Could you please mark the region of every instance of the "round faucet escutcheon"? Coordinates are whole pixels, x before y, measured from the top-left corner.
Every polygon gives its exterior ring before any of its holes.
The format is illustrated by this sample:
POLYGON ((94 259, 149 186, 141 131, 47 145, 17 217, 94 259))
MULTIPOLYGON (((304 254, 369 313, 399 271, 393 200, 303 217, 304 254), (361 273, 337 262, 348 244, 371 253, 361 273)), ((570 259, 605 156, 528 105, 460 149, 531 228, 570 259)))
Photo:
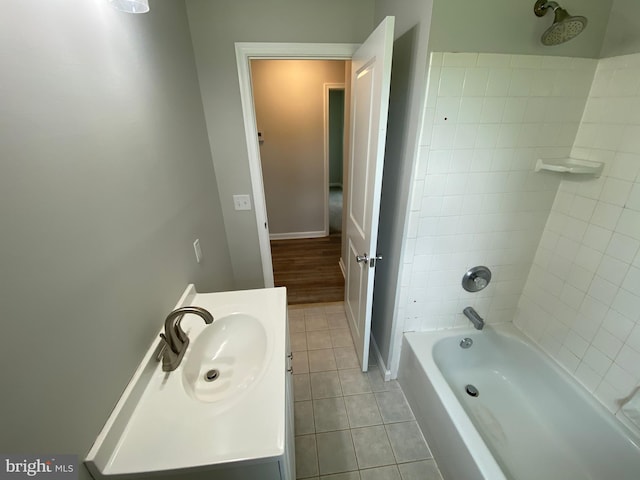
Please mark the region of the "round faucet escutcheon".
POLYGON ((464 275, 461 284, 465 291, 472 292, 477 292, 487 287, 491 279, 491 272, 489 268, 485 266, 477 266, 469 269, 464 275))

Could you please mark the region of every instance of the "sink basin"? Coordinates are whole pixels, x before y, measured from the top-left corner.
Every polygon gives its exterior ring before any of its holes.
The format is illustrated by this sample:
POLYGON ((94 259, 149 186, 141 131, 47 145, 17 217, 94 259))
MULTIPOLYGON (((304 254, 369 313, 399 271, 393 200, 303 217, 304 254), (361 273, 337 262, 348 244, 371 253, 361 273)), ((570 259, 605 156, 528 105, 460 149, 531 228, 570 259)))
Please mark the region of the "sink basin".
POLYGON ((216 320, 207 326, 198 315, 186 314, 180 324, 191 340, 181 363, 174 371, 165 372, 157 359, 160 343, 157 335, 84 462, 95 479, 139 480, 148 476, 155 478, 162 471, 162 478, 205 478, 204 471, 211 472, 206 478, 275 478, 260 472, 238 477, 238 469, 247 468, 284 458, 286 430, 286 384, 291 381, 286 353, 287 323, 286 289, 278 288, 209 293, 199 293, 190 284, 175 307, 197 305, 209 311, 216 320), (217 377, 212 381, 205 380, 205 374, 217 369, 217 377))
POLYGON ((182 374, 183 385, 188 394, 197 400, 204 402, 219 402, 231 397, 237 400, 240 395, 246 394, 265 371, 267 351, 267 333, 261 322, 253 316, 242 313, 235 313, 215 320, 213 324, 205 328, 195 340, 191 342, 188 348, 182 374))

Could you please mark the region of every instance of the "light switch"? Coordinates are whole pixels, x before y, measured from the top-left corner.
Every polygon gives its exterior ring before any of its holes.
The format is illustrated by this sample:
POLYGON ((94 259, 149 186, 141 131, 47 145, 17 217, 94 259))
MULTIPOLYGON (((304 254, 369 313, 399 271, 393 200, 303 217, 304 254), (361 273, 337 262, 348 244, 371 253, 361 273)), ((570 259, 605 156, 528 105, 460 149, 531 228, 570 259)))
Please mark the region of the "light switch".
POLYGON ((234 205, 235 210, 239 211, 240 210, 251 210, 251 205, 250 196, 248 195, 233 195, 234 205))

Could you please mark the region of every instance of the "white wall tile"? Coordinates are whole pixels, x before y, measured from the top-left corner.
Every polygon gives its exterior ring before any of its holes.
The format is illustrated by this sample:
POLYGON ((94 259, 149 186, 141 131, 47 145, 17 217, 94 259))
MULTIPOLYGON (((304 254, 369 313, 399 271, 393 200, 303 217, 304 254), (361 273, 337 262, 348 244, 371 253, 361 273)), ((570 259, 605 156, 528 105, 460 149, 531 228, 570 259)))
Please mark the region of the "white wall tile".
POLYGON ((615 359, 623 344, 624 343, 612 335, 604 329, 600 329, 593 341, 592 345, 599 350, 609 358, 613 360, 615 359))
POLYGON ((600 201, 619 206, 624 206, 631 190, 632 184, 631 182, 612 178, 608 178, 605 182, 600 198, 600 201))
POLYGON ((632 376, 638 378, 636 373, 637 369, 640 364, 640 354, 632 348, 626 343, 621 349, 616 359, 615 358, 615 363, 623 369, 632 376))
MULTIPOLYGON (((630 209, 632 209, 636 211, 640 211, 640 183, 636 182, 633 186, 630 192, 625 206, 630 209)), ((640 161, 638 161, 639 166, 640 165, 640 161)))
POLYGON ((492 68, 489 73, 486 92, 486 96, 491 97, 497 96, 498 97, 507 97, 511 83, 511 78, 512 70, 507 68, 492 68))
POLYGON ((629 209, 624 209, 621 214, 618 223, 617 227, 617 231, 624 235, 632 237, 633 239, 640 240, 640 211, 636 211, 629 209))
POLYGON ((625 152, 629 153, 636 154, 640 153, 640 125, 627 125, 624 130, 620 130, 620 143, 617 149, 621 152, 625 152))
POLYGON ((633 266, 631 266, 628 271, 626 276, 622 284, 622 288, 632 292, 640 293, 640 269, 633 266))
POLYGON ((478 133, 479 124, 459 124, 457 126, 456 133, 454 139, 454 148, 465 149, 470 149, 474 147, 476 142, 476 138, 478 133))
POLYGON ((468 68, 465 73, 465 75, 462 96, 481 97, 485 95, 487 88, 489 76, 489 68, 468 68))
POLYGON ((502 97, 486 97, 483 102, 483 106, 481 112, 480 123, 501 123, 504 112, 506 102, 506 98, 501 96, 502 97))
POLYGON ((512 60, 511 55, 496 54, 490 53, 478 53, 477 66, 480 67, 490 67, 494 68, 509 67, 512 60))
POLYGON ((624 96, 622 97, 634 96, 637 94, 640 83, 640 68, 626 68, 624 69, 618 69, 614 71, 608 86, 611 95, 616 96, 624 96))
POLYGON ((478 54, 476 53, 444 53, 443 58, 443 66, 448 67, 473 67, 477 64, 478 54))
POLYGON ((525 112, 527 108, 527 97, 516 97, 512 98, 507 98, 504 107, 503 115, 502 120, 501 118, 502 123, 522 123, 524 118, 525 112))
POLYGON ((590 296, 602 302, 607 305, 611 305, 618 292, 618 286, 597 275, 593 279, 588 292, 590 296))
POLYGON ((479 123, 483 106, 484 97, 472 97, 466 96, 461 98, 458 115, 458 123, 479 123))
POLYGON ((583 244, 595 250, 600 252, 604 252, 607 248, 610 239, 612 235, 611 231, 595 225, 589 224, 582 240, 583 244))
POLYGON ((441 72, 438 90, 438 97, 457 97, 461 96, 463 89, 465 74, 465 69, 456 67, 442 67, 441 72))
POLYGON ((458 97, 439 97, 436 104, 435 114, 433 122, 437 125, 446 124, 455 124, 458 120, 461 99, 458 97))
POLYGON ((597 271, 600 276, 617 286, 621 285, 629 266, 628 264, 613 257, 606 255, 604 255, 597 271))
POLYGON ((478 135, 477 133, 475 148, 478 149, 474 154, 472 164, 478 165, 478 162, 486 161, 488 166, 485 169, 484 165, 476 167, 475 171, 490 170, 491 159, 493 151, 487 149, 492 149, 496 147, 500 133, 500 124, 482 124, 478 126, 478 135))
POLYGON ((455 137, 456 128, 456 124, 442 124, 440 125, 434 125, 433 129, 433 133, 431 143, 432 148, 437 149, 452 148, 455 137))
MULTIPOLYGON (((620 179, 629 181, 633 181, 637 176, 640 171, 640 155, 622 152, 619 152, 615 157, 613 162, 609 171, 609 176, 620 179)), ((631 110, 627 104, 626 109, 631 110)))
POLYGON ((613 309, 609 309, 603 323, 603 328, 620 340, 625 342, 636 324, 633 321, 613 309))
POLYGON ((612 236, 606 251, 607 255, 620 260, 626 263, 631 263, 635 257, 640 248, 640 241, 616 232, 612 236))
POLYGON ((620 288, 611 306, 615 310, 631 320, 636 321, 640 320, 640 298, 629 291, 620 288))
MULTIPOLYGON (((516 324, 524 326, 525 332, 538 332, 549 325, 549 321, 532 313, 541 309, 549 311, 561 323, 567 323, 559 315, 574 319, 566 338, 554 339, 550 336, 533 337, 562 363, 614 413, 620 408, 617 400, 629 394, 640 378, 640 315, 640 178, 640 54, 598 61, 586 107, 571 152, 578 157, 605 162, 604 174, 598 179, 563 179, 535 256, 536 263, 531 271, 519 304, 516 324), (554 288, 561 288, 559 299, 567 310, 563 313, 553 293, 536 286, 540 279, 548 280, 551 274, 560 281, 554 288)), ((580 103, 570 104, 571 97, 586 88, 583 80, 562 69, 562 59, 542 59, 542 67, 555 65, 562 70, 553 72, 553 93, 567 95, 561 101, 548 104, 544 112, 546 118, 561 119, 566 136, 570 134, 570 114, 580 107, 580 103)), ((524 121, 539 119, 542 111, 542 100, 529 98, 524 121)), ((584 61, 576 70, 594 68, 594 61, 584 61)), ((552 129, 542 128, 552 136, 552 129)))
POLYGON ((592 224, 597 225, 610 230, 614 230, 622 213, 623 209, 619 206, 602 203, 598 203, 595 208, 591 221, 592 224))
POLYGON ((583 358, 583 362, 590 366, 600 377, 604 376, 610 367, 612 363, 612 359, 609 358, 603 353, 592 345, 587 349, 583 358))
MULTIPOLYGON (((580 220, 585 221, 589 221, 594 211, 596 204, 595 200, 579 196, 575 196, 569 211, 569 215, 580 220)), ((607 244, 610 236, 610 230, 606 240, 607 244)), ((606 229, 600 228, 601 231, 606 229)), ((602 249, 606 246, 606 242, 605 244, 602 249)))
POLYGON ((508 96, 513 97, 525 97, 529 96, 532 82, 532 77, 530 72, 526 69, 514 69, 511 73, 511 79, 508 92, 508 96))
POLYGON ((640 325, 635 325, 628 337, 626 343, 628 345, 636 351, 640 351, 640 325))

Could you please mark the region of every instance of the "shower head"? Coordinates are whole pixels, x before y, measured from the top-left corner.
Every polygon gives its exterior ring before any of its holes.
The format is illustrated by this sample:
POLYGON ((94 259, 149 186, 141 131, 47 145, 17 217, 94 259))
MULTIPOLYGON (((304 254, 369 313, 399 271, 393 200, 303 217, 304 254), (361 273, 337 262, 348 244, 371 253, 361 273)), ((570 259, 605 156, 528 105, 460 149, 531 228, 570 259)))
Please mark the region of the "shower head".
POLYGON ((547 46, 551 46, 560 44, 570 40, 581 33, 587 25, 587 19, 583 16, 572 16, 555 2, 543 0, 537 0, 534 6, 534 13, 539 17, 544 16, 551 8, 555 14, 554 23, 541 35, 541 42, 547 46))

